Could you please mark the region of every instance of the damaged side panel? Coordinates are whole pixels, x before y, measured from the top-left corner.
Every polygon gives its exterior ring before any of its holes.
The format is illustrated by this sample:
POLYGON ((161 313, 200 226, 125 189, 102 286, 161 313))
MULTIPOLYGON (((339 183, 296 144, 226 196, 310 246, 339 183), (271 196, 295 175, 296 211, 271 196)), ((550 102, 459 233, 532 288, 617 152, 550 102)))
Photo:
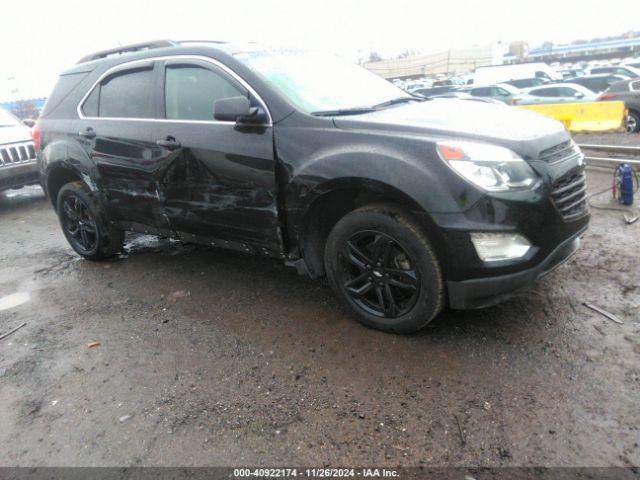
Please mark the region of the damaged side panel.
POLYGON ((159 182, 164 199, 164 210, 172 226, 183 238, 210 244, 218 244, 245 251, 253 251, 272 256, 281 256, 282 246, 279 230, 275 175, 275 164, 270 128, 261 128, 254 131, 236 131, 233 124, 188 125, 168 124, 164 128, 168 131, 179 132, 174 136, 181 139, 182 148, 168 154, 172 161, 159 182), (237 248, 230 242, 239 242, 237 248))

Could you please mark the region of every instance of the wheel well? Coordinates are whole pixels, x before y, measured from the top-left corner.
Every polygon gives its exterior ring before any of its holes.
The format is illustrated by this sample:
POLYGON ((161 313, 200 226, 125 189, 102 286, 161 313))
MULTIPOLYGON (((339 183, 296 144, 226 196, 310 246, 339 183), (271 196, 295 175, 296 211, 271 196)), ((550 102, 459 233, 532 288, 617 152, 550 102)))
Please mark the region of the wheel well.
POLYGON ((55 207, 56 205, 58 193, 63 186, 68 183, 80 180, 81 182, 82 178, 76 173, 68 168, 60 167, 53 170, 48 174, 47 181, 47 190, 50 200, 55 207))
MULTIPOLYGON (((387 189, 373 189, 365 187, 352 187, 333 190, 316 199, 309 208, 303 220, 299 242, 307 269, 312 277, 318 277, 324 275, 324 250, 327 237, 336 223, 347 214, 363 206, 378 203, 392 204, 409 213, 423 211, 414 201, 399 192, 394 192, 387 189)), ((433 243, 432 224, 426 225, 424 221, 419 223, 425 227, 425 233, 433 243)), ((438 254, 440 242, 436 242, 433 246, 438 254)))

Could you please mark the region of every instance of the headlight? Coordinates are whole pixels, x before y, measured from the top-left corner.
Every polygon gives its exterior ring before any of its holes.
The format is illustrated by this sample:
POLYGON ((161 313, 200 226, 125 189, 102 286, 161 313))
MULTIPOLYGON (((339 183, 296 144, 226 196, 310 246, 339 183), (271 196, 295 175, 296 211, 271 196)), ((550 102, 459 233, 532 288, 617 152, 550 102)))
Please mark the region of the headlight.
POLYGON ((437 142, 437 151, 441 158, 463 178, 488 191, 506 191, 531 187, 536 181, 536 175, 529 165, 514 152, 506 148, 494 145, 461 141, 437 142))

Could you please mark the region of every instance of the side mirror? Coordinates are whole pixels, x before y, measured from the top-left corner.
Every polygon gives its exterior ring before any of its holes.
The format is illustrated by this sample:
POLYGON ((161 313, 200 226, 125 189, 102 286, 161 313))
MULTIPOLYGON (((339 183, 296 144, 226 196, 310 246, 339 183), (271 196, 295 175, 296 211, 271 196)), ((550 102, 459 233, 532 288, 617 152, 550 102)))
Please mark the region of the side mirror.
POLYGON ((249 99, 242 96, 238 96, 219 100, 214 102, 213 111, 214 120, 237 122, 238 123, 257 124, 264 123, 266 117, 263 111, 256 107, 251 107, 249 99))
POLYGON ((581 92, 576 92, 574 95, 575 98, 583 98, 584 96, 585 95, 581 92))
POLYGON ((32 128, 34 127, 36 123, 35 120, 29 119, 25 119, 21 122, 26 126, 32 128))

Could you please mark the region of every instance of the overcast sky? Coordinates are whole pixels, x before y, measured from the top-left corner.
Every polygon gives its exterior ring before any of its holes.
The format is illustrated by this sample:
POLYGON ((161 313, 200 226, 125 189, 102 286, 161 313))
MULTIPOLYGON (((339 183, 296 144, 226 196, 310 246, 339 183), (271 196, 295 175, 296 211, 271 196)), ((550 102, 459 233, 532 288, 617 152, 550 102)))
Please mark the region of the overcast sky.
POLYGON ((374 50, 388 57, 410 49, 426 53, 502 41, 527 40, 533 46, 547 40, 559 42, 618 34, 640 27, 640 2, 636 0, 580 1, 546 0, 529 1, 515 0, 451 1, 403 0, 337 1, 269 0, 206 1, 202 0, 4 0, 1 5, 2 23, 0 30, 0 101, 13 99, 12 90, 18 88, 23 98, 47 96, 59 71, 74 63, 82 56, 93 51, 152 39, 225 39, 312 48, 338 53, 354 60, 374 50))

